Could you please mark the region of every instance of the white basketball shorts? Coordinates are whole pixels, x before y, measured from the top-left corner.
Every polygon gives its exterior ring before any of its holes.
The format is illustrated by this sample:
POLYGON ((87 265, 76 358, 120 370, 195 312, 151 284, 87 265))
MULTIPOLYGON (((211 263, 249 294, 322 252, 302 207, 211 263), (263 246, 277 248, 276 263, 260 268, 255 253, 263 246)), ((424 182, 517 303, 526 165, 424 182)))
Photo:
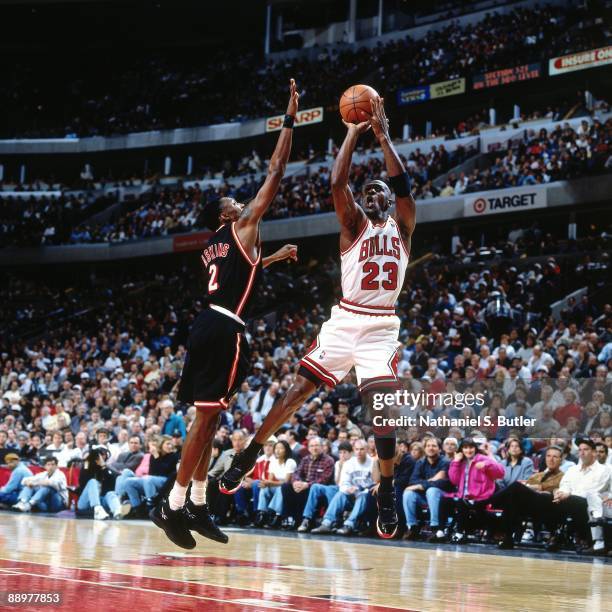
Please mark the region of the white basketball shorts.
POLYGON ((319 334, 299 363, 306 371, 302 374, 332 388, 339 383, 354 366, 361 391, 376 387, 398 386, 397 372, 400 322, 393 309, 388 309, 394 314, 374 315, 361 314, 347 309, 341 306, 333 306, 331 316, 322 326, 319 334))

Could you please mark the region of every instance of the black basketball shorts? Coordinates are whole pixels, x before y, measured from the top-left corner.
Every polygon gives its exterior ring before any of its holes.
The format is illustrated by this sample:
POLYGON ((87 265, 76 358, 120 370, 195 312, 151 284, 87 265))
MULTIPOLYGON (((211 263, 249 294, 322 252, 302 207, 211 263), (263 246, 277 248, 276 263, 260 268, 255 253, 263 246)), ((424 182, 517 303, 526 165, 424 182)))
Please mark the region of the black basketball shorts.
POLYGON ((236 391, 246 376, 249 365, 250 350, 244 334, 244 326, 231 318, 208 307, 198 315, 190 331, 187 344, 187 354, 180 381, 178 396, 179 401, 194 405, 198 408, 226 407, 229 399, 236 391))

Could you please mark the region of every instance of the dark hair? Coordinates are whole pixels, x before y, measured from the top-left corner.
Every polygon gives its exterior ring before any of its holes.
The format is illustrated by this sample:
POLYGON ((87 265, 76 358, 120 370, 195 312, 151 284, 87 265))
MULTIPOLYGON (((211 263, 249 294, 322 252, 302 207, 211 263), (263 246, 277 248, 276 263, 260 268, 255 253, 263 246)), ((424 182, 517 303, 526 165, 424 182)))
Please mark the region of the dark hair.
POLYGON ((44 460, 44 464, 48 463, 49 462, 55 463, 57 466, 58 462, 58 458, 53 455, 47 455, 44 460))
POLYGON ((280 440, 275 443, 275 448, 280 443, 283 447, 285 451, 284 461, 285 463, 288 459, 292 458, 292 452, 290 447, 288 443, 284 440, 280 440))
POLYGON ((349 441, 342 441, 338 446, 338 451, 344 450, 349 452, 353 452, 353 449, 349 441))
POLYGON ((86 458, 87 464, 85 471, 88 476, 88 480, 92 478, 96 478, 101 468, 97 463, 97 459, 101 456, 105 459, 107 458, 107 454, 106 450, 102 447, 96 447, 91 450, 88 454, 86 458))
MULTIPOLYGON (((510 437, 506 442, 505 447, 508 452, 509 448, 512 442, 518 443, 520 451, 517 461, 519 465, 524 457, 524 450, 523 445, 520 439, 516 437, 510 437)), ((505 460, 506 465, 510 465, 511 460, 509 452, 505 460)))
POLYGON ((221 205, 221 198, 216 200, 212 201, 205 204, 199 216, 199 224, 203 225, 212 230, 216 230, 220 223, 221 205))
POLYGON ((584 437, 576 441, 576 446, 580 446, 581 444, 585 444, 589 446, 594 451, 596 447, 596 443, 591 440, 590 438, 584 437))

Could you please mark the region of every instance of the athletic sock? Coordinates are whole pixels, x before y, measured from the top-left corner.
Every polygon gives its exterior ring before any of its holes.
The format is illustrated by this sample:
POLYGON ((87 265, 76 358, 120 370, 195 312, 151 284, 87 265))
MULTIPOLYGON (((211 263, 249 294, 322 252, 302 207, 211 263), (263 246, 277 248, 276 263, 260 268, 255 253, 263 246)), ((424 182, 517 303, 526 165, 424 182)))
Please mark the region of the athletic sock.
POLYGON ((243 456, 245 460, 255 461, 263 448, 263 444, 258 443, 254 440, 252 440, 247 448, 243 452, 243 456))
POLYGON ((198 506, 202 506, 206 503, 206 499, 205 495, 206 491, 206 481, 202 481, 192 480, 190 494, 190 499, 193 504, 198 506))
POLYGON ((381 474, 380 481, 380 490, 383 491, 388 492, 392 491, 393 487, 393 476, 382 476, 381 474))
POLYGON ((178 510, 184 506, 186 497, 187 487, 180 485, 176 480, 168 497, 170 509, 175 511, 178 510))

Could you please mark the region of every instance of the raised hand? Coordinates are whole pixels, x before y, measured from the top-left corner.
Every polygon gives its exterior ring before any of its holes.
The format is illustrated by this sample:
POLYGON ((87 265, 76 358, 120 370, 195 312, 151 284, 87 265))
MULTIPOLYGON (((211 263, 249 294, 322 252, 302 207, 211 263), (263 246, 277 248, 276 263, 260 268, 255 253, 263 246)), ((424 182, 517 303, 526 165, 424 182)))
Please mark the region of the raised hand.
POLYGON ((369 130, 371 126, 369 121, 362 122, 358 124, 351 123, 345 122, 347 121, 342 120, 343 123, 347 128, 350 131, 356 132, 359 135, 364 133, 369 130))
POLYGON ((299 97, 295 80, 292 77, 290 80, 290 97, 287 109, 286 114, 295 117, 298 111, 299 97))
POLYGON ((377 139, 381 137, 389 137, 389 121, 386 116, 384 108, 384 99, 377 97, 370 100, 372 111, 372 115, 370 122, 373 132, 377 139))

